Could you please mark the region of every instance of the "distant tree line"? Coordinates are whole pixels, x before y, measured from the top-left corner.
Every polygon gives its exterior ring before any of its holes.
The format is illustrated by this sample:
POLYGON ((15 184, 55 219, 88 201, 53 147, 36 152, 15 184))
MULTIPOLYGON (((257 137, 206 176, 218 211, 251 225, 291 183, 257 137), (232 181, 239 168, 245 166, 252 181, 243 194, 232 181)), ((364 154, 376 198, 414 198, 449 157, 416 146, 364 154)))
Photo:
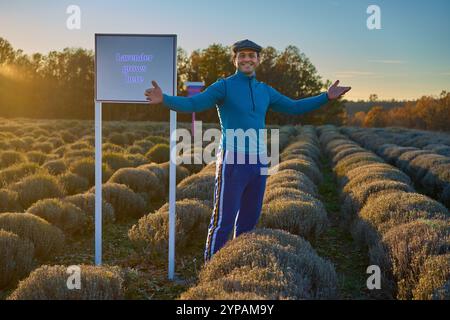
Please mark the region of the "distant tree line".
MULTIPOLYGON (((45 55, 38 53, 30 55, 24 54, 22 50, 15 50, 7 40, 0 38, 0 116, 5 117, 94 119, 94 51, 80 48, 66 48, 61 51, 52 51, 45 55)), ((257 79, 270 85, 291 98, 298 99, 318 94, 326 90, 331 84, 330 80, 323 82, 312 62, 295 46, 288 46, 283 52, 269 46, 261 52, 261 63, 257 70, 257 79)), ((183 48, 178 48, 178 83, 177 94, 183 96, 187 94, 182 84, 186 81, 204 81, 207 87, 221 77, 229 76, 235 72, 230 47, 212 43, 207 49, 196 50, 189 56, 183 48)), ((342 124, 345 118, 344 100, 330 102, 319 110, 300 116, 295 116, 269 111, 266 124, 296 124, 300 123, 317 124, 329 123, 342 124)), ((166 107, 138 104, 105 104, 103 111, 103 120, 137 120, 168 121, 170 112, 166 107)), ((197 119, 206 122, 218 122, 217 110, 213 108, 197 114, 197 119)), ((187 113, 178 113, 178 120, 183 121, 190 121, 191 115, 187 113)))
POLYGON ((450 131, 450 93, 446 91, 442 91, 439 97, 428 96, 424 96, 413 102, 407 102, 401 106, 389 109, 385 109, 382 104, 372 107, 368 112, 360 111, 355 113, 354 115, 347 118, 346 124, 355 126, 368 127, 386 127, 395 126, 437 131, 450 131))

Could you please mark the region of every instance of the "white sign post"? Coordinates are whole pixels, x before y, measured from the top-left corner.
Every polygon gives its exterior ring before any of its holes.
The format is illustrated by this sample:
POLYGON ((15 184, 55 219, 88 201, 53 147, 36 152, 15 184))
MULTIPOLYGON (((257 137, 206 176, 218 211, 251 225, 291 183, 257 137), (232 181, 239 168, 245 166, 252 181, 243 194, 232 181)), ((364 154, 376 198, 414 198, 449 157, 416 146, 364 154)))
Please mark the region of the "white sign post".
MULTIPOLYGON (((163 92, 175 96, 177 91, 177 35, 139 34, 95 34, 95 265, 102 265, 102 103, 137 103, 148 104, 144 94, 145 90, 151 87, 151 80, 157 81, 163 92)), ((168 278, 173 281, 175 268, 175 237, 176 163, 171 153, 169 172, 169 237, 168 278)), ((170 151, 176 147, 176 112, 170 110, 170 151)))

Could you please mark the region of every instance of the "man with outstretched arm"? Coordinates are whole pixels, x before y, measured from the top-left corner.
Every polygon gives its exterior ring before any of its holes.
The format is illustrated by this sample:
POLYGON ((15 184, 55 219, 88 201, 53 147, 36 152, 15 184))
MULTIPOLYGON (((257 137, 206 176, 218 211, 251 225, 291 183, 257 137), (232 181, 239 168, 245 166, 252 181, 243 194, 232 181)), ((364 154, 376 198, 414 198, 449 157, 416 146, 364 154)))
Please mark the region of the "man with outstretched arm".
POLYGON ((180 97, 163 94, 156 81, 152 81, 153 88, 148 89, 145 93, 150 105, 161 104, 173 110, 179 112, 199 112, 216 106, 222 132, 219 151, 217 155, 213 210, 208 231, 204 253, 205 263, 225 244, 234 226, 234 238, 245 232, 251 231, 257 224, 261 211, 267 175, 261 173, 261 168, 267 166, 267 162, 262 160, 262 155, 266 155, 266 146, 264 141, 256 136, 250 139, 249 143, 243 146, 235 143, 234 138, 227 140, 229 129, 241 132, 253 129, 257 132, 265 127, 266 112, 270 109, 277 111, 297 115, 317 109, 331 100, 338 99, 352 88, 339 86, 339 79, 327 91, 312 97, 294 100, 282 94, 270 86, 257 80, 255 70, 260 62, 261 46, 247 39, 233 43, 233 62, 236 67, 236 73, 226 78, 218 80, 207 88, 203 92, 192 97, 180 97), (252 155, 257 155, 258 160, 254 163, 248 159, 252 155))

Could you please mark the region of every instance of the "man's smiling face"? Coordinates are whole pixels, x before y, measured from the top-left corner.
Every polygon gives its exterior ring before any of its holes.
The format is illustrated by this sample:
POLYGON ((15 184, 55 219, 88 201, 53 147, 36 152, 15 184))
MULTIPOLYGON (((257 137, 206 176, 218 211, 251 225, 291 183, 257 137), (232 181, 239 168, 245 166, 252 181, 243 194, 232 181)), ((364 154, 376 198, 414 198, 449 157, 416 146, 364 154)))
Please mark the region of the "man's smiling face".
POLYGON ((259 57, 256 51, 251 50, 243 49, 245 50, 238 51, 234 60, 234 63, 236 67, 237 68, 242 72, 248 75, 251 75, 259 64, 259 57))

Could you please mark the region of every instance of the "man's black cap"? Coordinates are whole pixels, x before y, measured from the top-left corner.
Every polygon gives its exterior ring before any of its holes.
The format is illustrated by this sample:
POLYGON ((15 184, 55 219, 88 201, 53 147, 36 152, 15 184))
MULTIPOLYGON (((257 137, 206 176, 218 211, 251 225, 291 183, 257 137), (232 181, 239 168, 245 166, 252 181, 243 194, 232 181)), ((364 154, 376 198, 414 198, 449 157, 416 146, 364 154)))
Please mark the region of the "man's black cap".
POLYGON ((262 47, 251 41, 247 39, 236 42, 232 45, 232 49, 234 53, 236 53, 244 49, 249 49, 255 51, 259 53, 262 49, 262 47))

